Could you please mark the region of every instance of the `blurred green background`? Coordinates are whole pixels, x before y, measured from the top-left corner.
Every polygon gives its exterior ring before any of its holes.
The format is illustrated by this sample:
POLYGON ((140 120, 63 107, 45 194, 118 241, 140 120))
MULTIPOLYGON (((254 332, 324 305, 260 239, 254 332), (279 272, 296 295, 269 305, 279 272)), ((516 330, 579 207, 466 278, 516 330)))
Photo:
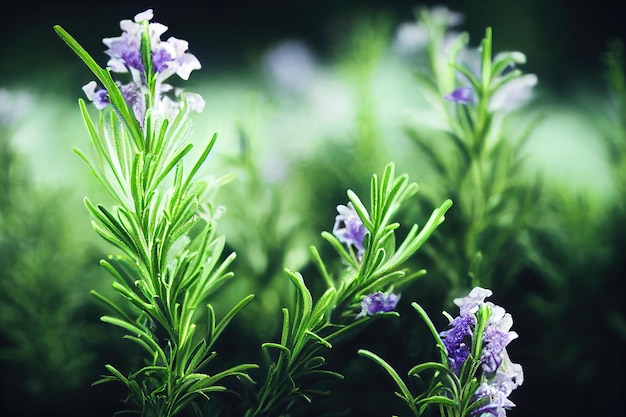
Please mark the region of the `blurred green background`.
MULTIPOLYGON (((333 257, 318 234, 332 229, 336 204, 345 204, 348 187, 365 196, 370 176, 391 160, 429 195, 449 197, 436 188, 437 175, 410 136, 411 129, 432 128, 433 113, 414 74, 417 64, 394 53, 392 45, 397 25, 414 20, 414 7, 439 3, 400 1, 343 1, 181 2, 50 2, 40 5, 17 1, 0 13, 0 116, 0 258, 0 416, 109 416, 119 409, 124 393, 117 385, 90 387, 109 362, 126 369, 136 363, 137 354, 119 333, 98 321, 105 309, 89 297, 88 290, 111 291, 109 279, 97 262, 111 251, 92 231, 81 199, 109 201, 71 148, 90 149, 76 102, 92 75, 51 29, 59 23, 105 66, 102 38, 120 35, 118 21, 153 7, 156 21, 170 26, 166 35, 186 39, 204 67, 192 75, 185 88, 202 94, 208 104, 203 114, 196 116, 193 140, 202 143, 218 132, 218 147, 208 166, 209 173, 237 172, 238 178, 217 195, 227 210, 220 224, 232 249, 237 251, 236 280, 216 303, 218 309, 252 291, 258 298, 227 333, 220 350, 252 359, 260 343, 275 336, 281 307, 289 300, 281 270, 285 266, 316 277, 307 255, 308 245, 316 244, 325 259, 333 257), (281 61, 285 72, 273 66, 280 50, 294 52, 295 61, 281 61), (253 321, 261 313, 267 320, 253 321)), ((537 113, 543 116, 522 150, 526 161, 519 173, 522 178, 542 177, 542 187, 524 230, 508 229, 517 243, 502 247, 490 280, 494 301, 512 313, 519 338, 510 345, 511 359, 524 365, 526 382, 511 396, 517 407, 508 416, 625 416, 624 378, 626 347, 626 299, 624 251, 626 224, 626 127, 625 98, 612 87, 604 59, 610 39, 626 39, 626 5, 617 2, 543 1, 506 2, 469 0, 441 3, 466 16, 461 28, 468 31, 475 46, 488 26, 493 27, 495 51, 520 50, 529 58, 523 71, 539 76, 534 103, 511 118, 508 129, 521 131, 537 113)), ((332 351, 328 361, 347 375, 345 382, 332 386, 333 395, 317 402, 302 415, 331 415, 329 411, 349 410, 346 415, 405 415, 389 381, 377 369, 356 358, 356 348, 367 347, 407 369, 430 354, 430 337, 408 305, 417 300, 434 318, 466 288, 451 278, 433 252, 462 269, 462 262, 433 242, 432 249, 414 260, 415 268, 428 267, 428 275, 403 294, 402 320, 376 322, 352 344, 332 351)), ((401 219, 422 224, 434 206, 425 198, 401 219)), ((452 213, 437 238, 452 245, 461 238, 452 213)), ((318 292, 321 283, 308 282, 318 292)))

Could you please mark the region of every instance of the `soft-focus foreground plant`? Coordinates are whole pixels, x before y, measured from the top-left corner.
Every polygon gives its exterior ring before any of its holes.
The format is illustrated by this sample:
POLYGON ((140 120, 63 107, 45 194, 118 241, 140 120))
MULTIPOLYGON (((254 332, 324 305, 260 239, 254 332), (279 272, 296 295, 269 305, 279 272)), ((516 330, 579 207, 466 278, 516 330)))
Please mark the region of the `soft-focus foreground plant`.
POLYGON ((430 405, 439 406, 439 415, 443 417, 459 417, 488 415, 500 417, 506 417, 506 410, 514 407, 514 403, 508 398, 512 391, 523 383, 523 372, 521 366, 510 361, 506 348, 509 343, 518 337, 517 332, 511 331, 512 317, 502 307, 483 301, 493 293, 481 287, 475 287, 468 296, 453 300, 460 310, 459 316, 454 317, 444 312, 450 322, 448 330, 438 332, 427 314, 418 303, 411 304, 426 323, 436 342, 441 360, 415 365, 407 374, 421 380, 427 386, 422 393, 415 395, 400 376, 388 362, 374 353, 364 349, 358 351, 361 355, 370 358, 384 369, 393 380, 400 391, 396 394, 404 400, 415 417, 421 416, 430 405), (423 376, 429 373, 430 379, 423 376))
POLYGON ((433 170, 431 187, 424 192, 429 204, 443 195, 450 196, 456 204, 446 223, 446 239, 441 239, 428 250, 437 266, 451 282, 454 291, 479 285, 490 286, 496 271, 500 280, 512 276, 517 268, 525 262, 524 254, 528 246, 528 231, 531 226, 540 190, 538 181, 529 180, 524 172, 523 146, 536 121, 511 134, 506 124, 510 115, 529 100, 538 78, 532 74, 525 74, 517 67, 527 59, 521 52, 503 52, 494 55, 492 51, 492 30, 488 27, 478 49, 469 48, 469 33, 453 31, 463 17, 442 7, 418 10, 417 23, 402 25, 397 36, 417 49, 415 60, 418 64, 417 74, 434 109, 443 117, 441 126, 410 125, 407 131, 428 161, 433 170), (506 265, 505 270, 496 270, 504 261, 506 265), (515 252, 514 262, 507 256, 515 252))
POLYGON ((185 169, 185 160, 192 149, 189 137, 191 130, 190 111, 202 109, 204 103, 200 96, 173 87, 164 82, 175 73, 186 80, 192 70, 200 68, 198 60, 187 52, 187 42, 171 37, 166 42, 159 39, 168 28, 158 23, 150 23, 153 11, 149 10, 119 24, 124 32, 119 37, 104 39, 110 59, 106 69, 100 67, 88 53, 61 27, 55 26, 56 32, 85 63, 104 87, 98 90, 95 81, 86 85, 83 90, 99 111, 97 122, 93 121, 83 100, 78 101, 95 151, 95 158, 91 159, 80 151, 76 151, 114 200, 114 206, 108 208, 85 199, 96 232, 121 252, 100 262, 114 279, 113 286, 122 298, 110 299, 98 293, 92 293, 114 311, 115 315, 102 317, 102 321, 124 329, 126 338, 138 344, 145 352, 145 362, 141 368, 126 372, 106 364, 109 374, 97 382, 119 380, 128 388, 128 403, 144 416, 172 416, 215 391, 223 391, 222 379, 231 376, 246 377, 246 371, 255 365, 237 364, 226 369, 212 367, 216 353, 213 349, 215 342, 236 313, 252 300, 252 296, 245 297, 218 321, 209 298, 233 275, 227 270, 235 255, 223 256, 224 238, 215 234, 216 210, 210 197, 225 179, 199 180, 199 173, 216 140, 214 135, 191 168, 185 169), (113 78, 112 73, 131 75, 125 84, 113 78))
POLYGON ((327 289, 315 302, 301 274, 287 270, 287 276, 296 287, 295 306, 283 309, 283 322, 280 342, 265 342, 262 347, 275 351, 261 388, 252 392, 246 401, 250 404, 245 412, 246 416, 282 415, 297 405, 300 400, 311 401, 315 395, 324 394, 316 388, 316 383, 328 377, 343 378, 340 374, 324 368, 325 359, 323 350, 329 348, 343 337, 360 329, 373 318, 398 314, 393 312, 401 296, 395 292, 425 274, 425 270, 410 272, 402 266, 424 243, 444 219, 444 215, 452 203, 448 200, 435 210, 421 230, 416 224, 411 228, 400 244, 396 243, 395 231, 400 225, 392 220, 397 212, 417 191, 417 184, 409 181, 407 174, 395 177, 394 164, 388 164, 381 177, 372 176, 369 211, 355 192, 348 191, 349 204, 337 206, 338 213, 332 234, 324 231, 322 236, 333 246, 347 266, 339 277, 331 276, 315 247, 310 248, 327 289))

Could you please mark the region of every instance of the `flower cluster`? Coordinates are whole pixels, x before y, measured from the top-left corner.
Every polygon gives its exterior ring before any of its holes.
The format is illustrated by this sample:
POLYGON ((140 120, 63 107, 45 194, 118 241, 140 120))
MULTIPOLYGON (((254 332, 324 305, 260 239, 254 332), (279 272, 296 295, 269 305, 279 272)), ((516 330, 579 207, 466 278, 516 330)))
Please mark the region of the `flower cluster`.
MULTIPOLYGON (((201 64, 195 56, 187 52, 188 42, 172 37, 163 42, 160 37, 167 30, 167 26, 157 23, 149 23, 154 14, 150 9, 135 16, 133 20, 121 20, 120 25, 123 32, 121 36, 103 39, 103 43, 109 48, 105 52, 110 57, 106 67, 113 73, 130 73, 131 79, 127 84, 117 83, 125 100, 142 126, 147 107, 165 118, 171 118, 176 114, 184 101, 193 110, 199 112, 204 108, 204 100, 198 94, 186 93, 163 81, 176 74, 185 81, 189 78, 191 71, 201 68, 201 64), (148 42, 149 56, 142 54, 143 43, 148 42)), ((103 109, 111 103, 106 90, 97 88, 96 81, 84 85, 83 90, 89 100, 93 102, 97 109, 103 109)))
POLYGON ((473 339, 478 334, 482 334, 482 350, 479 354, 484 380, 474 395, 476 399, 487 399, 471 414, 476 415, 488 413, 498 417, 505 417, 505 410, 515 406, 508 398, 512 390, 523 383, 523 372, 521 366, 510 361, 506 347, 510 342, 518 337, 517 333, 510 330, 512 326, 512 316, 501 307, 483 300, 493 294, 490 290, 479 287, 475 287, 467 297, 460 298, 453 300, 460 310, 459 316, 451 320, 449 329, 440 333, 441 338, 446 349, 450 368, 458 376, 463 366, 470 355, 473 339), (482 332, 476 332, 477 324, 483 319, 482 314, 487 314, 486 323, 482 332))
POLYGON ((356 249, 358 258, 360 259, 365 251, 364 246, 364 241, 367 230, 351 202, 349 202, 347 206, 343 205, 338 205, 337 210, 339 214, 336 217, 333 229, 333 234, 343 243, 349 247, 353 247, 356 249))
POLYGON ((386 293, 379 291, 364 297, 361 302, 361 312, 356 317, 357 319, 361 317, 392 311, 394 310, 400 298, 400 294, 396 294, 392 292, 386 293))

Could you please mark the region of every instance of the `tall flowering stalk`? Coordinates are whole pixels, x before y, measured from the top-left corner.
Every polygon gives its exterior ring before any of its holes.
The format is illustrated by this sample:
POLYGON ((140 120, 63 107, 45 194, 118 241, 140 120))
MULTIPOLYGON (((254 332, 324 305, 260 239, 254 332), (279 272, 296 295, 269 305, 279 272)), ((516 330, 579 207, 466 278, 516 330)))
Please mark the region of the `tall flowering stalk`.
POLYGON ((233 275, 227 270, 235 255, 224 256, 225 239, 215 234, 216 210, 211 197, 224 179, 200 179, 201 169, 216 140, 215 135, 189 169, 184 164, 193 145, 188 141, 191 130, 190 111, 201 110, 204 102, 199 96, 174 87, 164 82, 175 74, 186 80, 192 71, 201 67, 198 60, 187 51, 187 42, 171 37, 165 42, 159 38, 168 28, 158 23, 151 23, 152 9, 120 23, 123 33, 120 37, 103 39, 110 59, 104 69, 60 26, 55 26, 56 32, 89 68, 101 84, 100 89, 95 82, 87 84, 83 90, 99 112, 95 123, 84 101, 78 101, 95 153, 93 159, 76 150, 114 201, 114 206, 110 207, 84 199, 96 232, 120 252, 100 262, 113 278, 113 287, 121 297, 112 300, 94 291, 94 296, 105 303, 115 314, 103 316, 102 321, 124 329, 126 338, 141 347, 146 355, 140 368, 127 371, 118 370, 114 365, 105 365, 109 373, 96 383, 120 380, 128 389, 127 404, 143 416, 174 416, 214 392, 227 390, 220 382, 228 376, 247 377, 246 371, 256 366, 241 363, 226 369, 215 364, 214 344, 236 313, 252 300, 252 296, 245 297, 218 321, 209 298, 233 275), (113 74, 127 77, 125 82, 113 78, 113 74))
POLYGON ((407 131, 434 172, 433 186, 422 194, 436 200, 443 195, 451 197, 456 204, 447 224, 455 238, 447 233, 445 241, 435 242, 430 253, 437 266, 450 280, 455 290, 480 285, 490 285, 496 272, 503 277, 512 276, 517 265, 511 264, 506 252, 513 251, 520 263, 528 260, 522 255, 528 252, 528 233, 532 226, 532 220, 538 209, 540 182, 524 177, 524 161, 523 148, 537 120, 524 123, 524 129, 512 129, 507 123, 515 113, 532 99, 537 77, 533 74, 525 74, 519 67, 527 61, 525 55, 518 51, 493 53, 492 28, 487 28, 478 48, 469 47, 469 34, 457 29, 463 17, 442 7, 419 10, 416 24, 402 26, 397 38, 418 48, 417 60, 419 67, 418 75, 432 106, 442 118, 442 126, 435 129, 415 124, 407 127, 407 131), (504 263, 506 271, 501 270, 504 263))
POLYGON ((302 274, 286 270, 287 275, 296 288, 295 304, 283 310, 283 323, 280 341, 263 343, 263 347, 275 353, 267 367, 264 381, 258 389, 251 386, 245 406, 245 417, 282 415, 304 401, 310 401, 321 393, 315 384, 326 378, 343 378, 341 374, 324 368, 325 360, 324 351, 365 326, 371 319, 397 315, 395 309, 401 296, 393 291, 402 288, 425 274, 425 270, 410 272, 403 265, 426 241, 444 220, 444 215, 453 203, 449 199, 432 212, 431 216, 421 229, 416 225, 412 226, 400 244, 396 245, 396 230, 400 225, 392 220, 396 214, 417 193, 417 184, 409 181, 407 174, 396 177, 394 164, 388 164, 381 177, 374 175, 371 182, 371 204, 369 210, 352 190, 347 191, 349 204, 339 205, 332 234, 324 231, 321 235, 333 246, 346 266, 338 277, 332 276, 315 247, 310 248, 322 278, 328 287, 315 303, 302 274))
POLYGON ((440 355, 440 361, 424 363, 414 366, 407 374, 425 380, 422 375, 428 372, 432 374, 425 390, 421 394, 414 395, 400 376, 390 364, 372 352, 362 349, 358 353, 372 360, 381 366, 392 378, 399 389, 398 396, 403 399, 416 417, 421 416, 430 405, 438 405, 441 417, 461 417, 490 415, 496 417, 505 417, 507 411, 516 405, 508 398, 513 390, 523 383, 523 371, 520 365, 511 362, 506 347, 510 342, 518 337, 517 332, 511 331, 512 317, 502 308, 484 299, 492 295, 492 291, 476 286, 466 297, 455 299, 455 303, 459 308, 459 316, 453 317, 444 312, 450 322, 448 329, 438 332, 427 314, 418 303, 411 304, 426 323, 435 339, 440 355))

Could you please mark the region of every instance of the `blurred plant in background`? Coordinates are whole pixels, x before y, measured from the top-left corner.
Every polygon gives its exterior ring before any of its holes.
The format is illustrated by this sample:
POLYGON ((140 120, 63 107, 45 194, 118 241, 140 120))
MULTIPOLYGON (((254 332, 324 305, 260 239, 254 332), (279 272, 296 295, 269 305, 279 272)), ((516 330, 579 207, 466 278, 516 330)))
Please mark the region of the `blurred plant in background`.
POLYGON ((94 249, 89 240, 81 239, 84 233, 81 223, 74 223, 75 214, 67 201, 73 190, 45 188, 35 184, 29 173, 28 160, 14 149, 12 134, 34 106, 34 97, 24 93, 0 89, 0 360, 2 364, 2 394, 0 401, 8 409, 21 405, 24 415, 40 415, 45 412, 54 413, 68 413, 72 408, 63 398, 84 389, 94 376, 93 366, 98 354, 107 346, 105 334, 94 327, 91 300, 84 297, 95 271, 92 262, 94 249), (20 398, 45 398, 45 404, 38 402, 19 404, 20 398))
POLYGON ((530 99, 537 77, 532 74, 524 74, 517 67, 526 61, 525 55, 519 52, 504 52, 492 55, 492 30, 488 27, 478 49, 469 48, 469 33, 455 31, 464 17, 443 7, 417 10, 417 23, 400 25, 395 42, 396 49, 411 57, 416 66, 416 74, 439 120, 429 123, 411 122, 405 129, 416 145, 420 159, 428 164, 431 170, 425 194, 428 204, 446 194, 458 203, 451 212, 440 242, 428 248, 436 269, 449 281, 451 295, 478 285, 492 286, 496 280, 509 284, 515 273, 528 261, 526 253, 533 247, 529 233, 540 209, 538 203, 541 189, 539 178, 529 180, 524 164, 523 147, 536 122, 529 122, 520 130, 507 129, 506 122, 510 115, 530 99))
POLYGON ((276 320, 281 320, 278 314, 280 307, 293 297, 293 292, 286 289, 284 283, 284 266, 297 270, 309 262, 305 244, 311 241, 312 234, 304 216, 298 215, 305 210, 296 184, 290 178, 291 167, 289 162, 278 157, 270 159, 270 167, 258 149, 262 145, 254 137, 253 128, 239 124, 240 152, 233 157, 225 156, 222 167, 236 174, 235 180, 223 188, 219 198, 225 212, 220 224, 222 232, 229 237, 227 244, 239 255, 232 267, 235 274, 242 278, 233 284, 233 290, 223 296, 227 298, 237 294, 257 293, 257 301, 241 312, 241 318, 235 322, 242 326, 241 333, 253 343, 270 336, 276 331, 276 320), (258 316, 276 318, 272 320, 257 321, 258 316))
MULTIPOLYGON (((626 294, 624 290, 624 250, 626 227, 626 212, 624 208, 624 176, 626 150, 626 97, 623 47, 621 41, 612 40, 604 54, 608 88, 600 92, 587 93, 577 101, 579 116, 597 132, 612 176, 614 192, 602 198, 589 190, 569 191, 556 184, 548 184, 549 195, 544 198, 548 208, 542 222, 545 233, 537 246, 542 249, 541 261, 528 268, 525 275, 527 287, 535 290, 520 298, 512 294, 508 296, 517 310, 531 322, 542 320, 543 325, 528 335, 528 342, 542 347, 531 354, 521 353, 524 362, 538 375, 538 368, 547 374, 542 383, 528 394, 547 405, 545 412, 551 413, 619 415, 624 406, 624 381, 620 378, 614 379, 606 373, 605 358, 597 354, 607 344, 617 351, 623 351, 626 344, 626 294), (563 375, 568 375, 573 381, 566 390, 554 391, 560 397, 591 395, 595 398, 593 405, 552 405, 545 390, 558 384, 563 375), (556 348, 562 352, 556 358, 552 355, 556 348), (562 340, 571 340, 564 347, 562 340)), ((626 366, 623 355, 616 355, 611 357, 611 366, 621 370, 626 366)), ((522 333, 532 328, 527 323, 522 333)))

